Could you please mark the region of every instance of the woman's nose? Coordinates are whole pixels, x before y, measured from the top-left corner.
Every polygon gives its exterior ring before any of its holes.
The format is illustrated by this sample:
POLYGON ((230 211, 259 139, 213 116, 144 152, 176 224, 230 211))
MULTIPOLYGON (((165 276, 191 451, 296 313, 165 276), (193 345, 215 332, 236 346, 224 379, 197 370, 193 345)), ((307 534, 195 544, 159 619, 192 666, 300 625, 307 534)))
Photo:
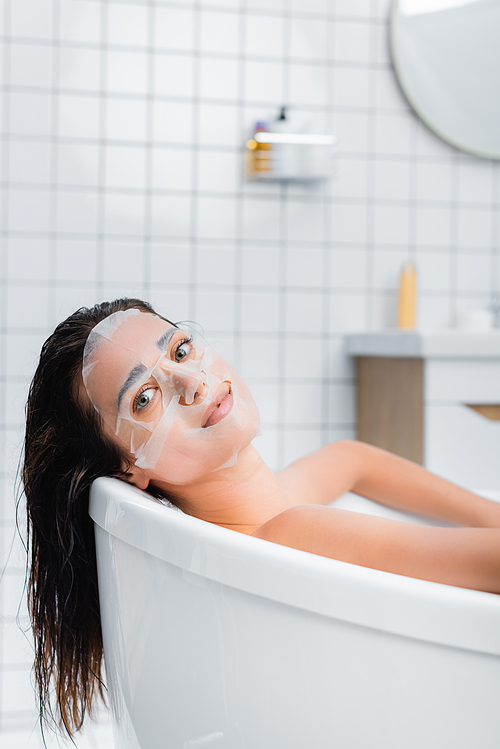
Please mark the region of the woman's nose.
POLYGON ((191 405, 200 403, 205 398, 207 387, 201 374, 190 374, 184 373, 173 375, 175 389, 180 395, 179 403, 182 405, 191 405))

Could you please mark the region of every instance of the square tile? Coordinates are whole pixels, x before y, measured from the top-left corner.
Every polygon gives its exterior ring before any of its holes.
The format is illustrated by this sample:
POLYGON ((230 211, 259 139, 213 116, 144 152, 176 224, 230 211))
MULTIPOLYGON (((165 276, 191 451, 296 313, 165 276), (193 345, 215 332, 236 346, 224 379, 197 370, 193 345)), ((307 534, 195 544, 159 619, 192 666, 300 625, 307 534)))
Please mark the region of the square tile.
POLYGON ((389 244, 404 245, 409 242, 409 210, 407 206, 393 205, 376 205, 374 208, 374 242, 381 244, 389 244))
POLYGON ((192 50, 195 44, 194 31, 194 11, 190 8, 167 8, 156 5, 155 10, 155 22, 154 41, 155 47, 159 49, 178 50, 192 50))
POLYGON ((283 96, 283 64, 280 62, 263 62, 247 60, 245 70, 245 96, 246 100, 258 102, 270 102, 276 105, 280 102, 283 96))
POLYGON ((333 425, 346 425, 348 424, 355 425, 356 421, 356 390, 354 384, 331 384, 329 388, 330 422, 333 425))
POLYGON ((239 16, 232 12, 220 12, 213 10, 202 10, 200 16, 201 31, 200 48, 203 53, 210 52, 232 54, 237 54, 239 51, 239 16))
POLYGON ((367 238, 366 207, 364 204, 333 204, 331 212, 331 237, 333 242, 340 243, 365 243, 367 238))
MULTIPOLYGON (((107 40, 109 45, 122 45, 144 47, 148 46, 148 7, 126 3, 111 2, 107 6, 107 40)), ((156 17, 154 22, 157 23, 156 17)))
POLYGON ((279 388, 277 384, 264 381, 257 379, 250 379, 247 383, 257 406, 260 415, 261 423, 265 425, 273 425, 280 421, 279 415, 280 411, 279 404, 280 400, 279 395, 279 388))
POLYGON ((330 332, 334 333, 355 332, 366 330, 366 298, 364 294, 345 294, 338 292, 334 292, 330 299, 330 332))
POLYGON ((329 188, 329 194, 337 197, 366 199, 367 195, 367 185, 368 165, 365 159, 358 158, 352 159, 339 155, 336 174, 329 188))
POLYGON ((412 166, 409 162, 403 161, 395 161, 377 160, 374 165, 375 169, 374 179, 375 177, 374 191, 375 197, 379 199, 388 199, 405 200, 409 198, 410 194, 410 178, 412 166))
POLYGON ((168 195, 153 195, 151 199, 152 217, 151 232, 153 236, 184 237, 189 237, 191 234, 191 197, 168 195))
POLYGON ((234 239, 236 235, 236 217, 237 201, 232 197, 199 197, 197 201, 197 236, 202 239, 234 239))
POLYGON ((146 102, 137 100, 114 98, 109 98, 106 102, 106 137, 111 140, 134 141, 142 141, 146 139, 146 131, 147 113, 146 102))
POLYGON ((97 194, 59 191, 57 195, 56 206, 56 231, 66 233, 89 234, 95 234, 97 230, 98 198, 97 194))
POLYGON ((64 41, 75 42, 98 43, 100 40, 100 32, 101 8, 99 4, 85 0, 63 0, 59 6, 59 31, 60 39, 64 41))
POLYGON ((461 253, 458 254, 457 263, 457 292, 490 292, 492 285, 492 261, 490 253, 461 253))
POLYGON ((290 57, 294 59, 301 59, 324 60, 326 56, 327 26, 323 19, 310 19, 302 18, 292 18, 291 25, 290 57))
POLYGON ((474 210, 467 210, 463 208, 458 213, 458 245, 461 247, 482 247, 484 248, 492 246, 493 238, 492 226, 493 226, 491 211, 478 209, 474 210))
POLYGON ((214 331, 232 331, 234 328, 234 291, 212 291, 214 292, 202 291, 198 291, 196 295, 196 314, 197 320, 207 332, 214 331))
POLYGON ((242 136, 240 133, 239 120, 239 112, 237 107, 232 105, 214 104, 206 104, 200 103, 198 107, 198 137, 201 145, 241 146, 242 136))
POLYGON ((291 63, 290 68, 290 101, 292 105, 302 105, 325 106, 327 102, 327 80, 325 67, 321 65, 291 63))
POLYGON ((154 148, 152 151, 152 185, 154 189, 190 190, 192 185, 192 153, 191 149, 183 148, 154 148))
POLYGON ((155 142, 176 143, 191 143, 193 136, 193 105, 189 103, 175 102, 168 102, 156 100, 153 103, 153 139, 155 142))
POLYGON ((89 145, 78 143, 62 143, 60 142, 57 147, 57 166, 58 170, 57 177, 59 184, 82 186, 98 186, 100 175, 99 167, 100 165, 99 145, 89 145))
POLYGON ((9 171, 9 182, 33 183, 31 184, 42 183, 47 184, 50 180, 50 147, 48 143, 25 142, 11 141, 9 148, 9 159, 8 163, 9 171))
POLYGON ((292 13, 298 12, 303 13, 323 15, 327 13, 328 9, 328 0, 291 0, 291 5, 292 13))
POLYGON ((340 153, 356 153, 362 155, 366 153, 368 148, 369 134, 371 131, 371 121, 367 114, 361 112, 357 113, 345 112, 336 112, 334 118, 334 134, 338 137, 339 141, 337 147, 340 153))
POLYGON ((290 199, 287 202, 287 218, 286 229, 288 239, 294 241, 309 241, 322 242, 324 234, 324 208, 322 203, 318 202, 294 201, 290 199))
POLYGON ((29 279, 36 281, 49 281, 49 243, 48 239, 44 239, 32 237, 11 237, 6 241, 7 251, 7 260, 6 277, 8 280, 15 279, 26 281, 29 279))
POLYGON ((151 283, 158 284, 174 284, 177 282, 186 282, 191 279, 190 270, 190 262, 191 250, 189 245, 177 245, 165 242, 160 244, 155 243, 151 246, 150 253, 150 276, 147 280, 151 283))
POLYGON ((280 236, 280 217, 281 213, 279 201, 275 200, 255 199, 247 198, 243 203, 243 237, 246 239, 259 240, 278 240, 280 236))
POLYGON ((199 150, 198 154, 198 165, 197 169, 198 183, 198 189, 201 191, 209 191, 235 193, 240 187, 242 176, 242 161, 240 152, 217 151, 212 149, 208 151, 199 150))
POLYGON ((451 317, 451 307, 449 298, 445 297, 427 297, 423 294, 418 298, 417 313, 417 325, 419 329, 437 329, 450 328, 455 322, 451 317))
POLYGON ((329 341, 327 355, 329 364, 328 369, 328 376, 332 378, 346 379, 350 379, 354 380, 355 376, 355 363, 353 357, 346 354, 344 339, 340 336, 329 341))
POLYGON ((324 342, 321 338, 321 320, 310 319, 308 329, 304 332, 289 332, 284 342, 285 346, 284 362, 285 366, 285 376, 289 378, 299 378, 309 381, 319 383, 324 375, 325 357, 324 342))
POLYGON ((52 36, 52 0, 39 0, 34 4, 29 0, 17 0, 12 5, 10 12, 11 14, 11 34, 15 37, 29 37, 35 39, 50 39, 52 36))
POLYGON ((100 99, 96 96, 84 96, 60 94, 58 100, 59 104, 58 109, 58 134, 62 137, 85 138, 97 139, 99 135, 100 120, 99 116, 100 108, 100 99))
POLYGON ((488 160, 469 158, 471 159, 462 159, 459 165, 459 179, 458 194, 459 200, 465 202, 490 203, 493 201, 493 171, 492 162, 488 160))
POLYGON ((105 242, 103 249, 102 264, 102 280, 104 284, 115 283, 119 284, 126 283, 142 284, 144 279, 144 249, 142 244, 119 242, 121 243, 105 242))
POLYGON ((437 201, 450 201, 452 193, 452 172, 449 163, 432 163, 420 162, 416 164, 417 180, 417 196, 419 200, 426 201, 434 200, 437 201))
POLYGON ((287 248, 285 257, 286 263, 286 280, 287 286, 300 286, 316 288, 321 288, 324 282, 323 253, 323 249, 316 249, 308 247, 298 248, 292 248, 287 248))
POLYGON ((373 2, 370 0, 335 0, 335 13, 340 15, 357 17, 362 18, 369 18, 373 11, 373 2))
POLYGON ((201 97, 206 99, 237 100, 239 95, 239 79, 238 70, 239 64, 237 60, 208 58, 201 58, 200 65, 200 93, 201 97))
POLYGON ((449 246, 451 239, 450 231, 451 227, 451 214, 450 210, 446 208, 417 206, 416 213, 416 238, 418 245, 449 246))
POLYGON ((247 14, 245 21, 245 51, 247 55, 251 55, 282 58, 283 53, 283 40, 284 26, 283 19, 279 17, 264 15, 253 15, 247 14))
POLYGON ((330 56, 337 61, 347 62, 368 63, 370 60, 370 27, 369 23, 357 22, 352 22, 345 20, 336 19, 332 25, 333 39, 330 56))
POLYGON ((142 194, 115 194, 107 192, 104 198, 104 233, 112 235, 128 235, 136 236, 144 234, 145 218, 145 196, 142 194))
POLYGON ((55 281, 72 282, 79 281, 87 283, 95 283, 97 279, 97 256, 101 249, 97 247, 95 240, 87 241, 79 241, 59 239, 56 243, 55 258, 55 281))
POLYGON ((117 93, 140 94, 144 95, 147 89, 148 81, 148 57, 146 53, 140 52, 129 52, 113 50, 109 49, 107 53, 107 88, 112 92, 117 93))
POLYGON ((320 426, 324 417, 322 391, 321 382, 311 382, 307 385, 306 383, 296 384, 287 383, 285 386, 285 411, 284 416, 286 425, 297 425, 320 426))
POLYGON ((384 292, 380 291, 374 294, 371 303, 371 309, 369 323, 369 330, 378 331, 396 328, 397 318, 397 292, 394 290, 389 292, 384 292))
POLYGON ((367 108, 370 104, 370 78, 367 69, 352 67, 337 67, 334 73, 334 103, 336 107, 354 107, 367 108))
POLYGON ((46 87, 50 87, 52 84, 51 76, 52 72, 52 49, 48 46, 38 46, 34 44, 23 44, 11 43, 10 62, 10 84, 14 86, 46 87))
POLYGON ((285 331, 288 333, 294 334, 298 332, 307 334, 312 329, 320 331, 322 327, 323 307, 323 298, 321 294, 317 293, 294 293, 288 292, 286 295, 286 301, 284 325, 285 331))
POLYGON ((48 315, 49 301, 49 286, 47 285, 36 287, 32 285, 25 286, 11 283, 6 291, 7 305, 7 325, 10 327, 30 329, 37 328, 47 328, 49 323, 48 315))
POLYGON ((430 291, 437 291, 449 293, 451 285, 452 275, 451 255, 450 252, 426 252, 418 250, 416 256, 417 279, 418 289, 423 292, 430 291))
POLYGON ((154 58, 154 94, 157 96, 176 96, 184 98, 193 96, 193 89, 194 69, 193 58, 186 55, 157 53, 154 58))
POLYGON ((10 231, 18 231, 45 232, 50 230, 50 213, 49 209, 50 199, 50 194, 48 189, 15 189, 11 188, 9 197, 8 220, 8 227, 10 231))
POLYGON ((254 332, 276 333, 279 329, 279 302, 277 294, 270 292, 249 292, 243 291, 241 297, 241 328, 242 332, 254 332))
POLYGON ((242 250, 242 284, 248 286, 278 286, 280 283, 280 252, 278 247, 254 247, 244 246, 242 250))
POLYGON ((99 91, 101 87, 101 52, 98 50, 85 48, 73 47, 68 47, 59 48, 59 86, 63 89, 67 89, 85 91, 99 91))
POLYGON ((335 248, 331 250, 329 259, 330 271, 330 283, 334 290, 351 289, 365 289, 367 284, 367 254, 366 250, 347 248, 335 248))
POLYGON ((241 375, 244 379, 251 378, 257 378, 265 376, 267 378, 278 378, 280 370, 280 346, 279 341, 275 336, 269 339, 260 337, 254 338, 244 337, 241 341, 241 375))
POLYGON ((51 110, 51 100, 50 96, 46 94, 30 93, 22 93, 10 92, 10 121, 9 125, 11 134, 43 136, 48 136, 50 132, 51 110))
POLYGON ((410 118, 406 116, 390 115, 379 113, 377 116, 376 141, 375 143, 376 149, 379 153, 408 155, 411 151, 412 133, 412 122, 410 118))
POLYGON ((197 248, 195 266, 195 277, 198 284, 204 285, 223 285, 234 286, 235 280, 235 252, 234 247, 222 247, 203 246, 197 248))

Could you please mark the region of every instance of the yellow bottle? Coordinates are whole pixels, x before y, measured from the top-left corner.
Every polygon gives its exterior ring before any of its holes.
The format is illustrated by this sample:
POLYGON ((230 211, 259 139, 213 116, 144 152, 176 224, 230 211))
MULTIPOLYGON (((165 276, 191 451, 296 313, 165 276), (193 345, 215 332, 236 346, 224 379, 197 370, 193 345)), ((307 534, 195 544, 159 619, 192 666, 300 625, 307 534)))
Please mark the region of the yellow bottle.
POLYGON ((414 263, 406 263, 403 267, 401 272, 398 299, 398 312, 397 327, 401 329, 414 329, 416 325, 416 307, 417 285, 416 269, 414 263))

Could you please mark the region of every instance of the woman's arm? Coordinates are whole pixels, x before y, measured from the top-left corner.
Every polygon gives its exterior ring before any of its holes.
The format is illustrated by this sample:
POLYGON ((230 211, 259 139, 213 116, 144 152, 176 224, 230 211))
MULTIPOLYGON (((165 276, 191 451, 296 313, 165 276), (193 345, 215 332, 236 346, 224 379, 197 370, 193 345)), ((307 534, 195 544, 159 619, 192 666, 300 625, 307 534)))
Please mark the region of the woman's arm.
POLYGON ((350 563, 425 580, 500 594, 500 528, 444 528, 415 525, 333 508, 310 505, 298 505, 274 517, 254 532, 254 536, 283 545, 350 563))
POLYGON ((327 504, 349 490, 385 505, 401 510, 438 518, 457 524, 471 527, 500 528, 500 504, 478 496, 433 474, 416 464, 373 446, 360 442, 346 440, 331 444, 297 461, 282 472, 281 480, 285 486, 292 486, 312 503, 327 504))

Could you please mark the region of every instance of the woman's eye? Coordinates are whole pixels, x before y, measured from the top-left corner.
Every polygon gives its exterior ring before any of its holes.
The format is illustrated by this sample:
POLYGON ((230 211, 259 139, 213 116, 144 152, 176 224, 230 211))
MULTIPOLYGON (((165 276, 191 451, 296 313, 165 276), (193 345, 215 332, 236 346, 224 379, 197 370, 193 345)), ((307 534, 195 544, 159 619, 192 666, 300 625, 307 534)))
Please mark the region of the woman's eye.
POLYGON ((174 358, 175 362, 179 362, 188 356, 191 350, 191 343, 188 341, 184 341, 179 345, 175 351, 174 358))
POLYGON ((139 394, 136 399, 134 405, 134 410, 140 410, 145 408, 152 401, 155 392, 155 388, 148 388, 139 394))

